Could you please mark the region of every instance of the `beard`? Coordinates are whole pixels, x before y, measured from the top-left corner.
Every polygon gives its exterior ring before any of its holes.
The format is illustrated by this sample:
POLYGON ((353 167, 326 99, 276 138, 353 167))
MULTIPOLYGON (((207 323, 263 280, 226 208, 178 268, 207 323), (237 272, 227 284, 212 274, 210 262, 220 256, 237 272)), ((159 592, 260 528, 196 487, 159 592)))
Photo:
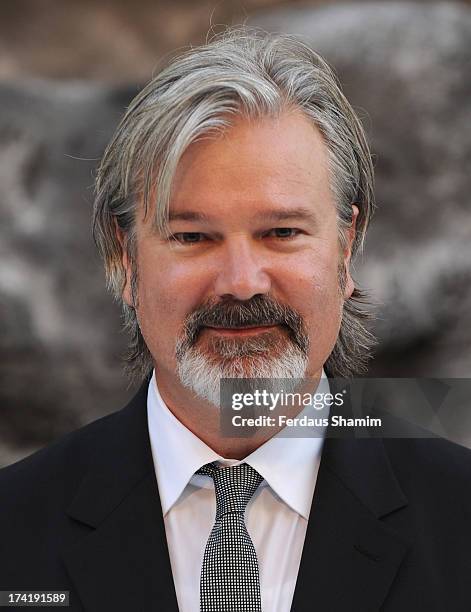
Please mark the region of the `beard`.
MULTIPOLYGON (((177 373, 182 385, 191 390, 197 397, 220 407, 221 379, 250 379, 246 384, 246 391, 251 386, 258 387, 257 379, 271 379, 276 386, 275 379, 300 379, 304 377, 308 364, 309 340, 302 318, 295 310, 264 295, 257 295, 245 302, 232 300, 215 303, 205 303, 186 318, 182 335, 179 339, 176 346, 177 373), (245 327, 274 326, 253 336, 235 337, 207 334, 206 327, 233 329, 245 327)), ((264 388, 270 385, 270 381, 265 381, 264 388)))

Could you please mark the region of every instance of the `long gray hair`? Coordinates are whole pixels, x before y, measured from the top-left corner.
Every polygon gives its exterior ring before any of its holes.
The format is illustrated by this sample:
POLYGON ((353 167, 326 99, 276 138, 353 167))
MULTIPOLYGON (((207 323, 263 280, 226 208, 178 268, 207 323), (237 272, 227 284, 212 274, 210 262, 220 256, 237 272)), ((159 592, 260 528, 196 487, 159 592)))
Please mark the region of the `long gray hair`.
MULTIPOLYGON (((122 247, 116 232, 118 226, 125 238, 125 247, 132 269, 131 288, 136 306, 138 273, 136 261, 135 212, 137 203, 141 198, 146 212, 155 211, 153 218, 157 231, 167 233, 169 203, 172 180, 179 161, 189 145, 204 136, 230 128, 232 118, 239 116, 250 118, 278 115, 288 108, 299 108, 321 132, 328 150, 331 186, 336 201, 340 244, 345 246, 346 230, 351 226, 353 202, 359 209, 352 255, 362 248, 366 230, 374 209, 373 172, 370 152, 361 123, 343 94, 333 71, 321 57, 306 45, 292 36, 266 33, 260 30, 243 27, 225 31, 203 46, 192 49, 169 62, 132 101, 105 152, 97 173, 93 223, 93 236, 104 260, 108 286, 120 301, 127 276, 122 263, 122 247)), ((365 295, 356 287, 352 296, 345 301, 339 337, 325 367, 329 376, 347 377, 364 372, 374 340, 366 325, 365 295)), ((152 358, 140 330, 135 310, 122 301, 124 322, 131 336, 130 349, 127 358, 127 372, 134 378, 144 378, 153 367, 152 358)), ((339 282, 342 287, 345 271, 339 270, 339 282)))

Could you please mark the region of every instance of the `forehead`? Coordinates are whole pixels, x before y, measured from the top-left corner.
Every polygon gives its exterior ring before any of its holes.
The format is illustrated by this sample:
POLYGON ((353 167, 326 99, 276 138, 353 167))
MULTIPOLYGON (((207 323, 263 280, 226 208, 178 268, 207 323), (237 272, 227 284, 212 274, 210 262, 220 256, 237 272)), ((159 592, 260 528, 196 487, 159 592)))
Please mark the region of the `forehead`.
POLYGON ((225 208, 240 202, 256 201, 267 199, 307 199, 329 190, 329 177, 327 149, 319 130, 299 111, 293 111, 276 118, 265 118, 254 121, 240 119, 221 135, 200 141, 190 145, 180 160, 174 179, 174 187, 170 203, 170 210, 176 211, 189 204, 206 206, 219 203, 224 208, 220 195, 224 193, 225 208))
POLYGON ((304 208, 321 215, 334 212, 335 208, 330 186, 328 158, 328 151, 320 131, 299 109, 293 109, 275 117, 267 117, 254 120, 238 118, 222 133, 204 136, 187 148, 180 160, 173 178, 169 204, 169 220, 200 220, 251 218, 258 220, 265 212, 304 208))

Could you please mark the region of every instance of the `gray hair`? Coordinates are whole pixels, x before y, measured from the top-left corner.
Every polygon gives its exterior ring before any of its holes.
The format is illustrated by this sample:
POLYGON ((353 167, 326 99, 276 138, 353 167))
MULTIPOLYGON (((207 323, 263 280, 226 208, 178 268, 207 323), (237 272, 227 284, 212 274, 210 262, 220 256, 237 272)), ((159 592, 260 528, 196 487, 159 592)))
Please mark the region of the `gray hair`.
MULTIPOLYGON (((118 226, 125 237, 125 248, 132 267, 131 289, 137 305, 137 281, 135 215, 137 202, 142 199, 146 215, 150 207, 155 211, 154 222, 158 232, 168 233, 168 212, 172 181, 179 161, 190 144, 201 138, 231 127, 231 118, 242 116, 250 119, 278 115, 288 108, 299 108, 320 131, 328 149, 331 185, 336 202, 340 244, 345 245, 346 230, 352 223, 352 203, 359 208, 352 255, 362 248, 366 230, 374 208, 372 160, 361 123, 342 92, 334 72, 322 58, 305 44, 292 36, 267 33, 257 29, 242 27, 225 31, 203 46, 190 50, 169 62, 132 101, 105 152, 97 173, 93 223, 93 236, 104 260, 108 286, 120 301, 126 278, 122 260, 122 248, 115 231, 118 226)), ((364 323, 368 316, 363 306, 364 294, 356 288, 351 298, 345 301, 339 338, 325 367, 330 376, 346 377, 365 371, 373 340, 364 323)), ((134 377, 144 378, 153 367, 152 358, 139 328, 135 309, 123 303, 124 325, 132 335, 127 370, 134 377)))

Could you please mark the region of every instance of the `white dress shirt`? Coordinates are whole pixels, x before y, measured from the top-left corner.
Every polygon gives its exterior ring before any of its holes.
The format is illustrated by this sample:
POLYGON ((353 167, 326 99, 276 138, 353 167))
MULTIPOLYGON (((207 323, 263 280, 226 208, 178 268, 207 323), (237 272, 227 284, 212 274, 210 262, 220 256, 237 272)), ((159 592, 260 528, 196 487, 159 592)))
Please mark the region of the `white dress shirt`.
MULTIPOLYGON (((166 406, 159 393, 154 373, 148 389, 148 425, 153 458, 160 496, 175 588, 180 612, 200 612, 200 575, 205 547, 215 520, 216 505, 213 479, 195 473, 202 465, 216 460, 226 466, 245 462, 252 466, 264 479, 247 506, 245 517, 247 529, 255 548, 258 559, 263 612, 290 612, 323 445, 323 437, 284 437, 277 434, 241 461, 226 459, 220 456, 181 423, 166 406)), ((323 371, 318 391, 329 392, 328 381, 323 371)), ((312 406, 302 411, 302 415, 312 410, 312 406)))

